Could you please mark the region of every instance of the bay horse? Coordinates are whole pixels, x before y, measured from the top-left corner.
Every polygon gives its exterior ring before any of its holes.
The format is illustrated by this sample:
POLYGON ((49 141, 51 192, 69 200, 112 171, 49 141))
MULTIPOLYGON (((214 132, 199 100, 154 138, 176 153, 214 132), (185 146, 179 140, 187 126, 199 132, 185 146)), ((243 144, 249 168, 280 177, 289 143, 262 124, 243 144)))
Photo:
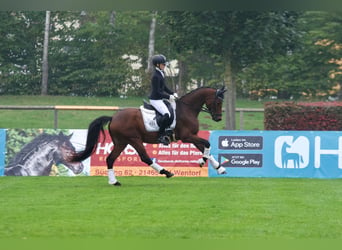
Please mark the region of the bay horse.
MULTIPOLYGON (((112 116, 100 116, 89 124, 85 149, 73 155, 69 160, 73 162, 79 162, 84 160, 95 152, 100 133, 104 133, 103 126, 108 123, 108 130, 114 145, 113 149, 106 159, 108 174, 108 184, 119 186, 122 184, 116 179, 113 168, 113 163, 128 144, 135 148, 142 162, 146 163, 160 174, 164 174, 168 178, 172 177, 174 174, 161 167, 157 162, 151 160, 144 147, 143 143, 158 144, 158 132, 148 132, 145 127, 140 109, 136 108, 127 108, 117 112, 112 116)), ((209 113, 214 121, 218 122, 222 120, 222 105, 225 91, 224 87, 217 89, 206 87, 200 87, 188 93, 176 100, 176 125, 174 129, 174 140, 180 140, 185 143, 193 143, 203 154, 198 162, 201 167, 209 160, 213 167, 217 170, 219 174, 225 174, 226 170, 214 158, 210 153, 210 145, 209 141, 198 136, 199 126, 198 116, 201 110, 209 113)))

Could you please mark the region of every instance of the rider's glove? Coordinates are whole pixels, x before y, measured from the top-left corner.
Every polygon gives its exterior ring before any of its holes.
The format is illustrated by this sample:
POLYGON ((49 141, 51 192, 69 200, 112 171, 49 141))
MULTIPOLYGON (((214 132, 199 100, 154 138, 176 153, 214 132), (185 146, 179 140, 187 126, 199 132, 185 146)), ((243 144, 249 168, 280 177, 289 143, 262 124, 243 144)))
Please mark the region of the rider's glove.
POLYGON ((176 98, 174 99, 178 99, 178 95, 179 94, 175 93, 172 95, 176 98))
POLYGON ((169 101, 172 102, 174 102, 176 99, 174 95, 170 95, 169 97, 169 101))

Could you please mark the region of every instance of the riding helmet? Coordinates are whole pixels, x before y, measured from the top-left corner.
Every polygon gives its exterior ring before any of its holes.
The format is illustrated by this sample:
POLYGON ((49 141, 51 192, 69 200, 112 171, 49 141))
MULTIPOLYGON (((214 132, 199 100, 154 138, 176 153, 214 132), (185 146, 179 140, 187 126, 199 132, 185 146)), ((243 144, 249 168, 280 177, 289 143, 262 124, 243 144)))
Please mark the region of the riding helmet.
POLYGON ((159 64, 166 64, 166 58, 165 56, 160 54, 161 55, 154 55, 152 58, 152 62, 154 66, 157 66, 159 64))

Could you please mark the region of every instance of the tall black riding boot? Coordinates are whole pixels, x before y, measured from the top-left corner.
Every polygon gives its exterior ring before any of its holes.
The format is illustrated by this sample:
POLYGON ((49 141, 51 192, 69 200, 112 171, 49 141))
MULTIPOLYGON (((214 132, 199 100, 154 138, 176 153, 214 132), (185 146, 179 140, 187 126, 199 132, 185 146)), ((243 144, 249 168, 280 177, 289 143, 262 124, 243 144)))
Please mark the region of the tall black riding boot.
POLYGON ((166 135, 165 130, 166 129, 169 118, 169 116, 170 115, 166 114, 162 117, 161 122, 161 124, 159 130, 159 135, 158 142, 163 144, 164 145, 168 145, 170 144, 170 140, 169 136, 166 135))

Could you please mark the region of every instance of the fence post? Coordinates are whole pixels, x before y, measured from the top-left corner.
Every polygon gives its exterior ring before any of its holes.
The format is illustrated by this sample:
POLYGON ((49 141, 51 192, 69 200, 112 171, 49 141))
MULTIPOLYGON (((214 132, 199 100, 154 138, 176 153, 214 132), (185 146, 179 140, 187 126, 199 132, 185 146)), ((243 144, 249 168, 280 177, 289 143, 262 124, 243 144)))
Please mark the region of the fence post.
POLYGON ((57 110, 55 106, 54 111, 54 129, 57 129, 58 127, 58 108, 57 110))
POLYGON ((243 130, 244 128, 244 117, 243 110, 240 110, 239 115, 240 113, 239 121, 240 119, 240 130, 243 130))

